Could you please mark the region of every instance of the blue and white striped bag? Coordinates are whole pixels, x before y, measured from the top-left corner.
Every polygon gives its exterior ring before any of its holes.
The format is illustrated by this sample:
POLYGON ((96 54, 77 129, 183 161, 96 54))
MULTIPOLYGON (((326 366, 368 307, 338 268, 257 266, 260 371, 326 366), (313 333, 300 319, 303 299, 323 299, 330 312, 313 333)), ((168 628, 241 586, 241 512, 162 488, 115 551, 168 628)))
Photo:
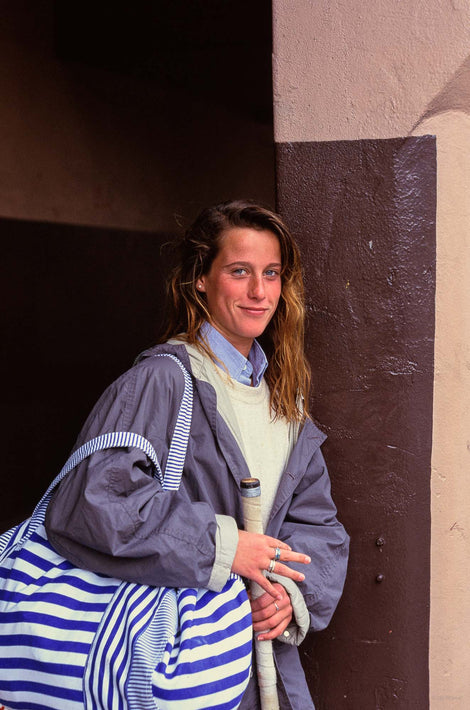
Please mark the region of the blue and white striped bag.
POLYGON ((165 489, 176 490, 180 484, 189 434, 192 410, 192 385, 190 375, 179 361, 171 355, 161 355, 173 358, 183 370, 185 386, 164 477, 152 444, 139 435, 129 432, 115 432, 98 437, 77 450, 70 458, 37 506, 31 518, 0 536, 0 702, 12 710, 228 710, 238 707, 250 676, 252 636, 251 611, 245 587, 239 576, 232 575, 221 592, 186 588, 158 588, 126 582, 77 568, 57 553, 48 542, 44 526, 46 508, 58 483, 81 461, 95 451, 112 447, 137 447, 143 449, 153 463, 156 475, 165 489))

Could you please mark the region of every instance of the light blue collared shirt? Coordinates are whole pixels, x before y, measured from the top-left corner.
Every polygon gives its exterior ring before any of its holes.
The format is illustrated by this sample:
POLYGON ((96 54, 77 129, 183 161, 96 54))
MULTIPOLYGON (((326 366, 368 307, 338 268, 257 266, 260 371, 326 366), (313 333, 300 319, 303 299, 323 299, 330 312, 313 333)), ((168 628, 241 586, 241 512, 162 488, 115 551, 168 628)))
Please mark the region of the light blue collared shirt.
POLYGON ((201 328, 201 333, 207 341, 215 356, 223 362, 230 376, 237 381, 245 385, 257 387, 260 383, 268 364, 266 356, 258 342, 254 340, 247 359, 220 333, 211 325, 206 321, 201 328))

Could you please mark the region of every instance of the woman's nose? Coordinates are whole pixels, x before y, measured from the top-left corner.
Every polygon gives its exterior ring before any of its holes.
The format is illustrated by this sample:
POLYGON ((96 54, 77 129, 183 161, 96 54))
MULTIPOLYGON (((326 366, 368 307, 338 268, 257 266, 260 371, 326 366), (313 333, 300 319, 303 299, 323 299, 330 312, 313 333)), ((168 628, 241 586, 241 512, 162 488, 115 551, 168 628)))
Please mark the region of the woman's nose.
POLYGON ((264 297, 264 285, 263 280, 261 276, 255 276, 255 275, 251 277, 249 287, 249 293, 250 297, 259 299, 264 297))

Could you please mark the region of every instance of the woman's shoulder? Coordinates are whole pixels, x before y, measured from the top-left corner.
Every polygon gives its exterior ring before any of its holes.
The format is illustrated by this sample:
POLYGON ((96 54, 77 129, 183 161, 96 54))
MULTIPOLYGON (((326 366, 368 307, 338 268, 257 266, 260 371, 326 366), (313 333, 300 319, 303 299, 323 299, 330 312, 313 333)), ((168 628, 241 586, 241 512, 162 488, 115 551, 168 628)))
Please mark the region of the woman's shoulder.
POLYGON ((160 382, 181 380, 185 371, 191 372, 191 364, 185 346, 181 344, 164 343, 150 348, 141 353, 136 359, 133 368, 123 375, 128 376, 132 374, 138 378, 142 378, 151 375, 157 375, 160 382))
POLYGON ((184 346, 172 346, 166 344, 154 346, 141 353, 136 359, 133 365, 110 384, 106 388, 95 406, 103 406, 106 401, 113 400, 127 401, 139 399, 146 391, 147 395, 151 392, 160 397, 166 393, 175 396, 181 395, 184 388, 184 370, 190 371, 190 363, 184 346))
POLYGON ((156 401, 164 399, 170 400, 175 399, 180 400, 185 386, 184 376, 186 371, 191 373, 190 363, 184 346, 171 346, 167 344, 152 347, 140 354, 132 367, 121 375, 107 390, 108 396, 120 396, 128 400, 134 400, 138 402, 143 396, 146 400, 151 397, 156 401))
POLYGON ((168 385, 172 387, 180 383, 183 388, 185 370, 191 373, 190 361, 185 348, 181 345, 175 346, 165 344, 154 346, 140 353, 131 366, 106 387, 103 393, 104 396, 119 392, 126 392, 137 387, 147 387, 150 383, 162 388, 168 385))
POLYGON ((136 425, 137 420, 146 421, 151 414, 154 420, 170 418, 177 412, 184 392, 185 382, 182 366, 189 370, 189 362, 186 354, 178 349, 164 345, 151 348, 140 355, 132 367, 125 372, 106 388, 91 411, 83 427, 86 437, 90 428, 99 428, 106 422, 105 426, 112 430, 119 424, 120 428, 127 429, 131 422, 136 425))

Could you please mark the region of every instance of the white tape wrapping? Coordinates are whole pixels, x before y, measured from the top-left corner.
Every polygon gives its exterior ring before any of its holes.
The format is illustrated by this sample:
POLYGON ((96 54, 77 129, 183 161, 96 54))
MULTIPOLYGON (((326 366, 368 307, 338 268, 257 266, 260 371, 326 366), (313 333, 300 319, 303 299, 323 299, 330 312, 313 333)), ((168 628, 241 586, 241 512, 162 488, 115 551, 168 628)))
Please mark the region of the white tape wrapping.
MULTIPOLYGON (((260 694, 260 699, 262 710, 279 710, 279 704, 277 690, 277 677, 271 640, 258 641, 255 637, 255 647, 257 666, 257 675, 260 694)), ((254 494, 253 488, 247 490, 248 496, 244 491, 242 486, 242 502, 245 531, 264 534, 261 511, 261 493, 254 494)), ((264 591, 257 583, 252 581, 251 586, 252 599, 257 599, 264 591)))

